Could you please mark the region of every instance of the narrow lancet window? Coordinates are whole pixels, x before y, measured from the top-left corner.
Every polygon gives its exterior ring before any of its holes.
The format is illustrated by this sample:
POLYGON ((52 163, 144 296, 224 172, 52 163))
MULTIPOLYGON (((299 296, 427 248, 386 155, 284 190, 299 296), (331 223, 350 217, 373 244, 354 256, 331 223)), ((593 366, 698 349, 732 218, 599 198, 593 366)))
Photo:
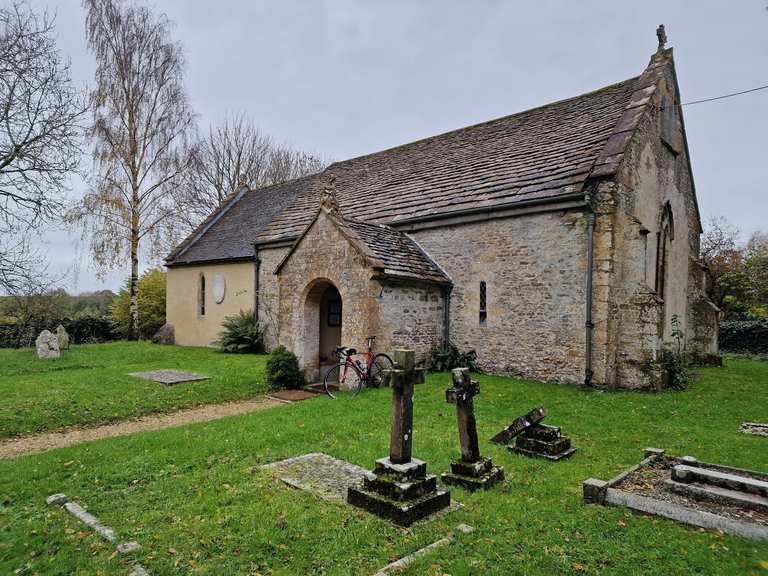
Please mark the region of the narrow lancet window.
POLYGON ((481 281, 480 286, 479 303, 480 301, 479 310, 479 322, 481 326, 486 325, 487 317, 487 290, 485 281, 481 281))
POLYGON ((201 274, 200 278, 199 291, 199 316, 205 316, 205 305, 206 287, 206 283, 205 276, 201 274))

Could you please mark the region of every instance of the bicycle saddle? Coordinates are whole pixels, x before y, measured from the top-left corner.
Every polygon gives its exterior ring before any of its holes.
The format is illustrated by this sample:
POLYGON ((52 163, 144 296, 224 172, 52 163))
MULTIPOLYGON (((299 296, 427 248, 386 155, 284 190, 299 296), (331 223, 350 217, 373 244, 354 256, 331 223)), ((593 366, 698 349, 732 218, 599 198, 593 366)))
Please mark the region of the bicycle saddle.
POLYGON ((335 348, 335 352, 345 355, 350 356, 354 355, 357 353, 356 349, 348 347, 342 346, 340 346, 335 348))

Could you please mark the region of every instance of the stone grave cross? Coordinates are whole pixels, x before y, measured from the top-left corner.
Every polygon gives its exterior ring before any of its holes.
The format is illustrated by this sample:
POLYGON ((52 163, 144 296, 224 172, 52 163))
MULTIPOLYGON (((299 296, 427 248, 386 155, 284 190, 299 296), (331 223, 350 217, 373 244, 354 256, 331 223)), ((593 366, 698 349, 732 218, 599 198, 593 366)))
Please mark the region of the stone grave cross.
POLYGON ((471 380, 469 368, 457 368, 452 371, 453 387, 446 390, 446 401, 456 405, 456 409, 462 460, 469 463, 480 461, 480 454, 473 400, 474 396, 480 393, 479 384, 475 381, 471 380))
POLYGON ((388 372, 392 389, 392 420, 389 457, 377 460, 374 471, 364 474, 361 486, 349 486, 347 493, 347 502, 401 525, 406 526, 450 505, 450 492, 438 488, 436 475, 427 475, 427 466, 425 462, 412 457, 413 431, 413 396, 415 384, 424 382, 424 370, 415 367, 415 350, 397 349, 394 353, 394 368, 388 372))
POLYGON ((504 472, 502 468, 493 465, 491 459, 481 457, 480 453, 474 409, 474 398, 480 391, 478 382, 472 380, 469 368, 457 368, 452 371, 453 387, 446 390, 446 401, 456 405, 456 409, 460 443, 461 458, 451 462, 451 472, 442 475, 443 482, 447 484, 459 485, 470 491, 489 488, 504 479, 504 472))
POLYGON ((411 350, 399 350, 394 352, 394 369, 390 371, 392 392, 392 414, 390 444, 390 462, 398 464, 410 463, 412 457, 413 425, 413 402, 414 384, 424 383, 424 370, 415 367, 415 352, 411 350))

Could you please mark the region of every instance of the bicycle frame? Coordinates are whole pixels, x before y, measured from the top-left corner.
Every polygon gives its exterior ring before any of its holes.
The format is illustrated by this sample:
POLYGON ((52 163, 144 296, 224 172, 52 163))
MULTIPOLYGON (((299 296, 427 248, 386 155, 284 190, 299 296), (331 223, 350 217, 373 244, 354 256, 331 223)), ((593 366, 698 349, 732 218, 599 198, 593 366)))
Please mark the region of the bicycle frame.
POLYGON ((362 369, 359 361, 355 361, 352 356, 345 355, 344 368, 341 378, 343 383, 346 379, 347 370, 349 366, 353 366, 353 369, 356 369, 363 381, 367 383, 370 379, 374 355, 372 351, 375 340, 375 336, 369 336, 367 339, 367 351, 355 354, 356 357, 364 357, 365 361, 365 370, 362 369))

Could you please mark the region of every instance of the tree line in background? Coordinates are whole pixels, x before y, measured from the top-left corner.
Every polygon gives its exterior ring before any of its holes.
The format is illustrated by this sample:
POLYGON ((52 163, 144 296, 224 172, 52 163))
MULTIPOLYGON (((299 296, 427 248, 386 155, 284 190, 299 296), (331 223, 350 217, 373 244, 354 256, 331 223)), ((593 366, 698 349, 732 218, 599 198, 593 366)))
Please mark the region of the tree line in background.
MULTIPOLYGON (((130 288, 127 281, 117 294, 108 290, 71 295, 61 288, 53 289, 34 294, 14 294, 0 297, 0 348, 14 348, 34 346, 35 339, 42 330, 54 331, 60 323, 67 330, 73 343, 94 343, 126 338, 130 328, 130 288)), ((140 339, 150 339, 165 322, 166 274, 158 268, 152 268, 140 276, 138 284, 139 334, 140 339)))
POLYGON ((18 1, 0 8, 0 124, 0 259, 0 293, 12 296, 7 302, 38 302, 45 293, 54 300, 56 280, 47 276, 44 257, 30 248, 30 238, 44 227, 62 221, 81 230, 99 274, 126 266, 128 270, 125 338, 134 339, 146 334, 141 308, 139 270, 164 256, 241 184, 258 188, 323 170, 324 163, 317 157, 287 146, 260 132, 243 114, 229 116, 223 123, 199 134, 196 119, 184 89, 184 49, 171 36, 172 21, 147 6, 123 0, 84 0, 87 46, 96 59, 95 85, 89 93, 73 85, 69 63, 56 48, 54 22, 47 14, 37 15, 26 2, 18 1), (67 185, 75 174, 84 178, 88 189, 77 202, 66 202, 67 185), (81 156, 84 142, 92 149, 92 166, 84 169, 81 156))
POLYGON ((707 291, 710 298, 722 311, 722 319, 720 329, 720 344, 723 351, 768 354, 768 233, 761 231, 754 232, 746 242, 740 242, 740 230, 721 217, 712 219, 706 224, 701 244, 701 257, 706 266, 707 282, 707 291))

